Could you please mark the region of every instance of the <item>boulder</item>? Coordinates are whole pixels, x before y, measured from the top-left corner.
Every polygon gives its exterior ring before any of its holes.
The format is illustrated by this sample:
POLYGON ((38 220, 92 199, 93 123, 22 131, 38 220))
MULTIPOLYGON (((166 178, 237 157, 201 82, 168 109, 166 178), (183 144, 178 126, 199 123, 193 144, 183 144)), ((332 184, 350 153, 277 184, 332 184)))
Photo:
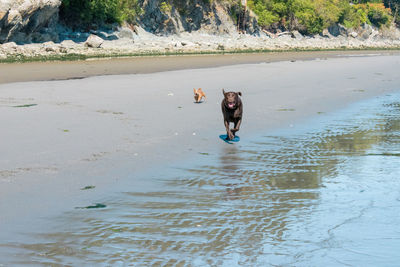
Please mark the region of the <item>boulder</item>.
POLYGON ((292 38, 298 39, 302 39, 304 38, 302 34, 299 33, 301 32, 294 30, 296 31, 292 31, 291 34, 292 38))
POLYGON ((74 41, 70 40, 65 40, 61 42, 61 46, 68 48, 72 48, 76 46, 76 43, 74 41))
POLYGON ((51 41, 47 42, 46 42, 42 44, 43 49, 47 52, 58 52, 59 50, 59 45, 57 45, 53 42, 51 41))
POLYGON ((337 24, 334 24, 329 27, 328 26, 328 31, 332 36, 336 37, 341 35, 342 36, 346 36, 348 35, 348 31, 347 28, 340 24, 336 23, 337 24))
POLYGON ((379 32, 378 28, 372 26, 369 24, 365 23, 358 29, 357 34, 358 32, 358 38, 362 40, 374 39, 378 34, 379 36, 379 32))
POLYGON ((1 45, 2 49, 7 50, 15 50, 19 47, 18 46, 15 42, 8 42, 1 45))
POLYGON ((374 30, 374 29, 370 24, 364 23, 361 27, 362 31, 365 33, 369 35, 371 35, 374 30))
POLYGON ((391 40, 400 40, 400 29, 395 26, 395 24, 393 24, 389 27, 382 27, 382 29, 380 31, 379 35, 383 38, 391 40))
POLYGON ((0 0, 0 43, 4 43, 16 39, 19 43, 24 42, 30 42, 31 34, 36 32, 40 32, 44 28, 54 28, 58 18, 58 11, 61 4, 61 0, 21 0, 17 1, 9 0, 0 0), (25 35, 21 35, 22 32, 25 35))
POLYGON ((350 31, 350 36, 354 38, 357 38, 358 37, 358 33, 354 31, 352 31, 351 33, 350 31))
POLYGON ((73 42, 75 41, 69 40, 65 40, 60 43, 60 52, 63 53, 68 53, 66 52, 74 50, 84 45, 73 42))
POLYGON ((98 36, 104 40, 115 40, 119 39, 117 35, 118 31, 114 31, 103 29, 101 30, 90 30, 90 33, 98 36))
POLYGON ((121 38, 134 39, 134 35, 135 35, 134 31, 127 27, 124 27, 120 28, 117 34, 118 38, 121 38))
POLYGON ((96 48, 100 48, 100 47, 104 41, 103 39, 93 34, 91 34, 86 41, 85 44, 86 47, 96 48))
POLYGON ((329 31, 328 29, 324 29, 319 35, 321 37, 328 38, 332 38, 333 36, 329 31))

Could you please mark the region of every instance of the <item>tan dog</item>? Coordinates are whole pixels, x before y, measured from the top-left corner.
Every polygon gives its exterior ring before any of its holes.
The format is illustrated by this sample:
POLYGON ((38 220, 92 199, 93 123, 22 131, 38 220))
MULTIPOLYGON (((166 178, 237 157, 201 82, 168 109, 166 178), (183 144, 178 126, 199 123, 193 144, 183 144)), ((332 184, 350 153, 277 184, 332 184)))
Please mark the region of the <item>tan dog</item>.
POLYGON ((203 97, 205 101, 206 97, 205 93, 202 90, 200 87, 199 89, 195 90, 197 89, 193 89, 194 91, 194 98, 196 103, 200 103, 200 102, 202 99, 203 97))

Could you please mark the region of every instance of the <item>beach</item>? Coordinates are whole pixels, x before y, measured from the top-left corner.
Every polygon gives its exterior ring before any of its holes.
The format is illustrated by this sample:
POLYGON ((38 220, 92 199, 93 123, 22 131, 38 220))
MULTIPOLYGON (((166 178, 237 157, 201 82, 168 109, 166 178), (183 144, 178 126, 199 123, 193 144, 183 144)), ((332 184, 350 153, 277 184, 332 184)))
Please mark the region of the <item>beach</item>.
POLYGON ((269 63, 283 61, 309 60, 334 58, 338 57, 372 55, 388 55, 397 54, 396 49, 395 51, 375 50, 350 50, 348 51, 313 51, 253 53, 247 53, 203 55, 153 56, 142 56, 119 58, 111 58, 65 61, 27 62, 23 64, 0 64, 0 72, 4 74, 0 76, 0 84, 15 82, 57 80, 80 79, 95 76, 133 74, 146 74, 158 72, 193 69, 219 67, 232 65, 245 64, 269 63))
MULTIPOLYGON (((116 191, 123 191, 128 179, 130 184, 147 191, 158 179, 144 181, 139 174, 151 170, 161 170, 166 166, 179 166, 179 161, 196 161, 202 154, 232 146, 217 138, 224 132, 221 110, 222 91, 241 91, 244 108, 243 124, 238 134, 242 140, 259 133, 267 133, 275 129, 295 127, 305 120, 345 108, 358 101, 398 91, 400 58, 399 51, 269 53, 265 54, 168 57, 153 57, 91 61, 35 63, 0 65, 2 76, 0 80, 0 120, 4 125, 0 133, 0 152, 0 238, 3 244, 17 242, 27 237, 22 233, 41 231, 47 225, 52 223, 48 219, 75 208, 89 205, 94 200, 116 191), (194 103, 193 88, 202 88, 208 97, 200 104, 194 103), (91 185, 95 190, 80 190, 91 185)), ((10 250, 4 249, 3 255, 9 255, 10 250)))

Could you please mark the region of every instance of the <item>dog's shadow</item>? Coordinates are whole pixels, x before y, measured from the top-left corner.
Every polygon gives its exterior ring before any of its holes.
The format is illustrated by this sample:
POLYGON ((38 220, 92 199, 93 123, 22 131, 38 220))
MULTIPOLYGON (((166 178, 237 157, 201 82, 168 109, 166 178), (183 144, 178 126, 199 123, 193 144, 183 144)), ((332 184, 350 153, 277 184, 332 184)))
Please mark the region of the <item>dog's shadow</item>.
POLYGON ((220 135, 219 138, 225 142, 229 144, 234 144, 232 143, 238 142, 240 141, 240 137, 239 136, 235 136, 234 139, 230 140, 229 140, 227 135, 226 134, 224 135, 220 135))

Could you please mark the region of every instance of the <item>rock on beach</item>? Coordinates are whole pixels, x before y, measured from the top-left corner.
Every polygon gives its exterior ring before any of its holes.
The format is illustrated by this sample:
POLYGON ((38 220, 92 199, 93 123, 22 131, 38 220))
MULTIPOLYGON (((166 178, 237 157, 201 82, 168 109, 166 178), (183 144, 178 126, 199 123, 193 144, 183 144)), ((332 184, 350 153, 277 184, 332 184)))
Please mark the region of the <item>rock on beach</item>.
POLYGON ((103 39, 93 34, 91 34, 88 38, 86 42, 85 41, 85 46, 93 48, 100 48, 104 41, 103 39))

